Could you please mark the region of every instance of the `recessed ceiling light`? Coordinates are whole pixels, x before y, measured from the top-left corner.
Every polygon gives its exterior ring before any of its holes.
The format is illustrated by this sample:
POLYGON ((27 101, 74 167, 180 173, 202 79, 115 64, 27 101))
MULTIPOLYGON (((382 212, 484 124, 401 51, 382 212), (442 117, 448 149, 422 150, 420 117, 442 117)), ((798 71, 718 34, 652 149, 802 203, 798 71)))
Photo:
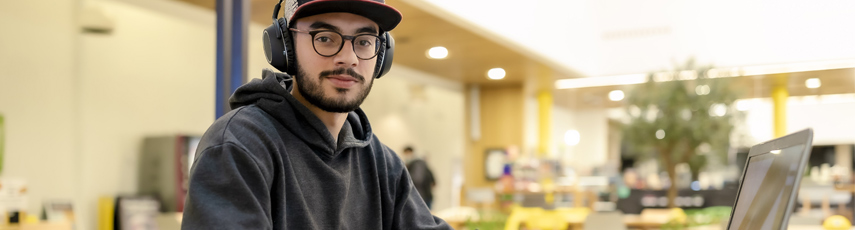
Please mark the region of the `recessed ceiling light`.
POLYGON ((447 57, 448 56, 448 52, 447 48, 440 46, 436 46, 438 47, 433 47, 428 50, 428 57, 432 59, 443 59, 447 57))
POLYGON ((623 91, 621 90, 614 90, 610 92, 609 92, 608 96, 611 101, 620 101, 624 99, 625 95, 623 91))
POLYGON ((495 80, 503 79, 505 77, 506 73, 504 69, 500 68, 493 68, 488 71, 488 78, 495 80))
POLYGON ((806 87, 809 88, 813 89, 818 88, 821 86, 821 82, 820 79, 816 78, 809 78, 811 79, 807 79, 805 82, 806 87))

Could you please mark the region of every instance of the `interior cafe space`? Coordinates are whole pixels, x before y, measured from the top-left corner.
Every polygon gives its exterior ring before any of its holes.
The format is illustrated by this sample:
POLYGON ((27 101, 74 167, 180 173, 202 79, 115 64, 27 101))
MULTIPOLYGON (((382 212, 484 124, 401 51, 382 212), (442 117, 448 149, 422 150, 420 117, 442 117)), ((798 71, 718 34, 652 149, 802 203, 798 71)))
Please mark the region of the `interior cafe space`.
MULTIPOLYGON (((534 1, 385 0, 404 17, 383 42, 391 64, 382 78, 374 78, 368 95, 358 108, 367 117, 361 125, 387 148, 395 165, 403 166, 428 211, 455 229, 585 229, 738 229, 731 223, 756 217, 739 211, 737 199, 745 195, 778 197, 773 226, 797 230, 852 229, 855 208, 855 30, 849 29, 855 18, 853 1, 815 3, 792 1, 753 2, 733 1, 534 1), (771 178, 755 159, 789 154, 786 147, 760 153, 762 147, 807 131, 782 186, 748 190, 748 177, 771 178)), ((236 89, 278 69, 268 63, 263 36, 277 0, 52 0, 48 1, 0 1, 0 229, 48 230, 181 229, 194 168, 208 143, 202 135, 231 110, 229 102, 236 89)), ((313 181, 321 187, 333 181, 313 181)))

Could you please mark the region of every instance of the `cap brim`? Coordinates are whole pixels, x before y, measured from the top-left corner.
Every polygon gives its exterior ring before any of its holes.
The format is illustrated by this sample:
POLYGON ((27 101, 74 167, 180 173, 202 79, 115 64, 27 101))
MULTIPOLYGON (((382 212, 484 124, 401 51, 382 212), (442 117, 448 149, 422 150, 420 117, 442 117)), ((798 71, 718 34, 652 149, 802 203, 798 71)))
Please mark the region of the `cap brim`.
POLYGON ((301 18, 326 13, 340 12, 351 13, 365 17, 377 23, 381 30, 386 31, 390 31, 398 25, 402 19, 402 15, 399 11, 392 7, 383 3, 369 0, 315 0, 304 4, 297 8, 289 21, 292 21, 301 18))

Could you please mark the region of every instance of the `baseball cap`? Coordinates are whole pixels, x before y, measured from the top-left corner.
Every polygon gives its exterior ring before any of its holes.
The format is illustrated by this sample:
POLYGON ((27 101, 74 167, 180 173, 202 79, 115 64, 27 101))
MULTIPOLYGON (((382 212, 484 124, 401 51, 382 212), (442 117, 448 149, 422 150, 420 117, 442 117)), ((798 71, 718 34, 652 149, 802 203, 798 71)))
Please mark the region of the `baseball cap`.
POLYGON ((285 17, 290 22, 301 18, 324 13, 340 12, 351 13, 365 17, 377 23, 381 30, 386 31, 390 31, 396 27, 402 19, 402 14, 396 9, 386 4, 384 0, 287 0, 284 5, 285 11, 285 17))

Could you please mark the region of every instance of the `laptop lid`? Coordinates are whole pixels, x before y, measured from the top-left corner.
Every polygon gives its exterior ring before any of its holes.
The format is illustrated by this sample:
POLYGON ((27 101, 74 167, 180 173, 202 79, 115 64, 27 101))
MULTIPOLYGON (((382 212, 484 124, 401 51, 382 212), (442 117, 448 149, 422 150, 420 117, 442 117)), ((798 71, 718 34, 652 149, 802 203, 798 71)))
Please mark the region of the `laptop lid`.
POLYGON ((798 132, 756 145, 750 149, 735 202, 728 225, 728 230, 779 230, 787 228, 788 219, 796 199, 796 192, 809 158, 812 142, 813 130, 807 129, 798 132))

